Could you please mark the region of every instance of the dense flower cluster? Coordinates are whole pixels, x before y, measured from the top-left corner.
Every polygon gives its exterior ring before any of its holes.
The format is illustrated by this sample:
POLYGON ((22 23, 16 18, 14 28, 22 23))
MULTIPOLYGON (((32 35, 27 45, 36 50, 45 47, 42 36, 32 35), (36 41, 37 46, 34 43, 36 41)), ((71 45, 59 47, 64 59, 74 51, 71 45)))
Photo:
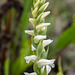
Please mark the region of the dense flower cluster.
POLYGON ((26 55, 25 59, 28 64, 31 60, 34 64, 34 71, 36 72, 30 73, 24 72, 25 75, 48 75, 51 70, 51 68, 54 68, 54 63, 55 59, 51 59, 51 60, 46 59, 47 57, 48 52, 48 48, 44 48, 47 47, 48 47, 48 46, 53 40, 50 39, 46 40, 47 35, 46 37, 47 26, 51 25, 49 24, 51 23, 45 23, 44 20, 45 22, 45 17, 50 14, 50 11, 44 12, 48 6, 49 4, 49 2, 47 2, 44 0, 36 0, 33 2, 32 15, 34 17, 29 19, 29 20, 33 26, 34 30, 25 30, 25 33, 32 35, 32 42, 31 47, 32 51, 36 51, 35 55, 27 56, 26 55))

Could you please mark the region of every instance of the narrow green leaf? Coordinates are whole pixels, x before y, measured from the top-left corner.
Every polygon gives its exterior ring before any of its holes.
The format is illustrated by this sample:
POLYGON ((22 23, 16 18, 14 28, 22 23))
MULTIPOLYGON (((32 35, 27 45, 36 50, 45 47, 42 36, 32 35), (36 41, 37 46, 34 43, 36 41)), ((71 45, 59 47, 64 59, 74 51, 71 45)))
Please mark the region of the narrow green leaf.
POLYGON ((9 59, 6 59, 5 63, 4 64, 4 75, 9 75, 9 59))
POLYGON ((19 75, 25 71, 32 63, 27 64, 25 59, 24 58, 24 57, 29 55, 32 54, 32 50, 31 52, 29 45, 30 47, 30 44, 28 40, 24 45, 26 47, 21 50, 20 56, 17 60, 16 58, 16 62, 15 60, 14 63, 12 65, 12 75, 19 75))
MULTIPOLYGON (((73 43, 75 43, 75 23, 73 22, 72 26, 65 31, 59 38, 56 44, 56 46, 54 50, 52 51, 51 56, 53 56, 57 53, 56 52, 60 50, 73 43)), ((75 15, 74 17, 74 22, 75 20, 75 15)))

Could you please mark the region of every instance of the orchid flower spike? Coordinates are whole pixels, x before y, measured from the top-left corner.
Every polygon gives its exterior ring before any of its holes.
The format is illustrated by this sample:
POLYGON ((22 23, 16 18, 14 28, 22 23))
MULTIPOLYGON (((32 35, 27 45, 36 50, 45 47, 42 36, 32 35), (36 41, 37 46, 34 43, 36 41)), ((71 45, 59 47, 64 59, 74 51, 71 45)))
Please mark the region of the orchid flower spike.
POLYGON ((47 75, 48 75, 51 70, 52 67, 53 69, 55 65, 54 64, 55 59, 51 59, 51 60, 46 59, 47 57, 48 52, 48 48, 45 48, 46 46, 53 42, 53 40, 49 39, 46 40, 47 35, 46 37, 47 26, 51 25, 49 24, 51 23, 45 23, 45 17, 49 15, 50 13, 50 11, 46 11, 45 13, 45 11, 49 4, 50 3, 45 1, 47 0, 34 0, 33 3, 33 8, 31 10, 32 14, 32 18, 29 18, 30 23, 33 25, 33 29, 35 30, 25 30, 25 34, 26 33, 32 36, 32 37, 31 41, 32 39, 31 50, 35 52, 32 53, 35 55, 32 55, 24 57, 26 61, 26 63, 29 63, 30 61, 34 63, 33 67, 34 65, 34 71, 36 72, 30 73, 24 72, 25 75, 44 75, 42 74, 47 75))

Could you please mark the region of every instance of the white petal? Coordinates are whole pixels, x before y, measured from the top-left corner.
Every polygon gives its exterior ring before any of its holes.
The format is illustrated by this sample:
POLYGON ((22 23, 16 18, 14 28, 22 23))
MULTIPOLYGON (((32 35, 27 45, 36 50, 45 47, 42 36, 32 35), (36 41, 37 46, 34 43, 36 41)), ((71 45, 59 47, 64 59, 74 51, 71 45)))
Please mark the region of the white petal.
POLYGON ((33 36, 34 36, 34 30, 25 30, 25 33, 29 34, 33 36))
POLYGON ((36 49, 32 44, 31 46, 32 50, 31 48, 32 51, 36 50, 36 49))
POLYGON ((47 11, 46 13, 45 11, 41 17, 41 19, 45 18, 46 16, 50 14, 50 11, 47 11))
POLYGON ((46 67, 47 71, 47 73, 48 75, 51 70, 51 68, 48 64, 46 67))
POLYGON ((34 62, 37 58, 37 56, 35 55, 30 55, 32 56, 28 56, 24 57, 27 63, 31 62, 30 61, 34 62))
POLYGON ((43 8, 44 10, 48 7, 49 3, 49 2, 45 3, 39 10, 40 12, 43 8))
POLYGON ((54 63, 55 59, 50 60, 44 59, 40 59, 37 63, 38 67, 41 67, 47 65, 52 65, 54 63))
MULTIPOLYGON (((46 67, 47 75, 48 75, 51 70, 51 67, 48 65, 46 65, 46 67)), ((43 68, 41 70, 42 74, 44 72, 45 66, 43 66, 43 68)))
POLYGON ((34 42, 37 43, 40 41, 38 40, 46 39, 46 35, 38 35, 34 37, 34 42))
POLYGON ((30 73, 24 72, 25 75, 37 75, 36 72, 30 73))
POLYGON ((24 73, 25 75, 29 75, 29 73, 25 72, 24 73))
POLYGON ((42 29, 40 28, 46 27, 50 25, 50 23, 44 23, 40 24, 36 26, 36 30, 39 31, 42 29))
POLYGON ((44 47, 53 42, 54 41, 49 39, 47 40, 43 40, 43 47, 44 47))
POLYGON ((34 18, 30 18, 29 20, 34 27, 36 23, 36 22, 34 18))

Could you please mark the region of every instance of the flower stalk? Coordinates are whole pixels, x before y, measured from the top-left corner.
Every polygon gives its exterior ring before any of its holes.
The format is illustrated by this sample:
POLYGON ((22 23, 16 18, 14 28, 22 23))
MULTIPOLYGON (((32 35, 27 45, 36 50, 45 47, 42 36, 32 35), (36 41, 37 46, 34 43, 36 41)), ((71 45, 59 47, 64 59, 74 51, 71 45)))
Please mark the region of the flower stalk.
POLYGON ((34 17, 29 19, 30 23, 33 25, 33 29, 35 30, 25 30, 25 34, 26 33, 32 36, 31 41, 32 39, 32 42, 31 47, 32 51, 36 51, 35 54, 36 55, 26 56, 25 59, 28 64, 30 61, 34 63, 34 71, 36 72, 30 73, 24 72, 25 75, 48 75, 51 70, 51 68, 54 68, 54 63, 55 59, 51 59, 51 60, 46 59, 48 54, 48 48, 45 49, 45 47, 49 45, 49 44, 53 42, 54 41, 50 39, 46 40, 47 35, 46 37, 47 26, 51 25, 49 24, 51 23, 45 23, 45 17, 50 14, 50 11, 45 12, 45 11, 49 4, 50 3, 45 1, 47 0, 36 0, 33 2, 32 15, 34 17))

